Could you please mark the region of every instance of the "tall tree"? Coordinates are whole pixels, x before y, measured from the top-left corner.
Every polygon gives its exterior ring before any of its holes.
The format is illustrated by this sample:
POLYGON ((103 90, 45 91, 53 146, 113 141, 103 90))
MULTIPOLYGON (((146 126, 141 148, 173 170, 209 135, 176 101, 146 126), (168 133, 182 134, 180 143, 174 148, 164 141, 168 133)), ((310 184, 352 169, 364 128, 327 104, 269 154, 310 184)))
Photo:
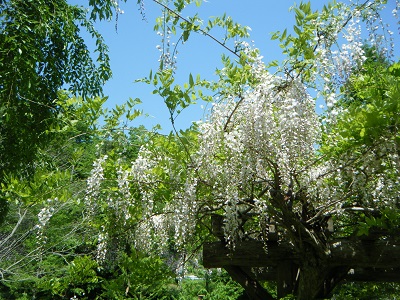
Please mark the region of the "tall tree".
POLYGON ((0 98, 0 177, 6 172, 14 172, 29 173, 36 150, 46 138, 46 130, 50 129, 62 107, 57 102, 59 89, 66 89, 73 95, 79 95, 85 98, 92 96, 101 95, 102 85, 111 75, 109 64, 108 49, 99 33, 95 30, 91 21, 87 19, 84 9, 69 5, 66 0, 50 0, 30 1, 10 0, 0 2, 0 75, 1 79, 0 98), (81 30, 87 30, 96 41, 96 50, 98 54, 97 63, 94 62, 90 52, 81 34, 81 30))
MULTIPOLYGON (((65 103, 60 103, 60 99, 66 99, 58 94, 61 89, 66 89, 69 96, 78 95, 84 98, 101 95, 104 82, 111 77, 108 53, 108 49, 101 36, 94 28, 91 20, 87 18, 85 10, 68 4, 65 0, 50 0, 30 1, 9 0, 0 2, 0 76, 1 80, 0 89, 0 184, 4 184, 6 175, 25 177, 34 173, 34 162, 38 149, 50 140, 47 133, 56 129, 66 108, 65 103), (95 62, 81 34, 81 30, 86 30, 96 42, 97 62, 95 62)), ((0 194, 0 224, 6 215, 8 208, 8 204, 0 194)))

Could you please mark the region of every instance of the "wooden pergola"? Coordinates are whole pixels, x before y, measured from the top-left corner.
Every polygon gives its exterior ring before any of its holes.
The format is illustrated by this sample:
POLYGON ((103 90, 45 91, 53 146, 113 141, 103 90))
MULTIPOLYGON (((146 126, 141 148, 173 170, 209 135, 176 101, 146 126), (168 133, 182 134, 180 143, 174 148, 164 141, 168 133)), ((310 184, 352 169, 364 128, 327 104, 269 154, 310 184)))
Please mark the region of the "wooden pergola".
MULTIPOLYGON (((268 240, 264 241, 249 239, 237 243, 233 250, 227 247, 221 231, 222 218, 213 218, 213 233, 220 241, 203 244, 203 265, 207 268, 224 268, 232 278, 243 286, 250 299, 275 299, 261 287, 260 282, 273 281, 277 282, 277 291, 278 299, 289 294, 296 294, 297 284, 300 270, 299 266, 302 259, 290 243, 285 242, 274 230, 270 230, 268 240)), ((327 296, 339 282, 364 281, 387 282, 400 282, 400 239, 392 238, 382 234, 376 234, 364 237, 332 239, 328 243, 329 254, 325 265, 329 271, 324 280, 324 289, 327 296)))

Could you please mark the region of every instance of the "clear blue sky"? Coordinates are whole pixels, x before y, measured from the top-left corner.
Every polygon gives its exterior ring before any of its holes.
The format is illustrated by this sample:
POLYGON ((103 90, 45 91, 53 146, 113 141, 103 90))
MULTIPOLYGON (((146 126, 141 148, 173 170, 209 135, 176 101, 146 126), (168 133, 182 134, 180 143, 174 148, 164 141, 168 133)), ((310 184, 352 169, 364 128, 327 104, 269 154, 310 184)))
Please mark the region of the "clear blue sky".
MULTIPOLYGON (((143 124, 149 128, 156 124, 161 124, 165 132, 171 129, 168 112, 161 98, 151 94, 154 87, 139 83, 134 83, 135 80, 147 76, 151 70, 155 71, 158 67, 158 60, 160 53, 155 47, 161 43, 160 38, 153 29, 156 17, 161 16, 161 8, 151 0, 145 0, 145 7, 146 21, 142 20, 136 0, 128 0, 127 3, 119 1, 124 13, 118 16, 118 32, 115 31, 115 20, 108 22, 104 21, 97 23, 96 27, 104 37, 109 47, 113 77, 105 86, 104 91, 109 97, 107 108, 123 103, 130 98, 140 98, 144 103, 137 107, 151 116, 144 118, 139 118, 133 125, 143 124)), ((212 16, 220 16, 225 13, 241 24, 251 27, 251 39, 260 50, 266 62, 276 59, 280 60, 283 58, 277 41, 270 41, 270 33, 278 30, 291 29, 295 21, 293 13, 289 13, 289 7, 295 3, 291 0, 270 1, 264 0, 238 1, 229 0, 206 0, 201 7, 196 9, 200 17, 206 20, 212 16)), ((212 77, 216 68, 221 66, 220 57, 222 53, 229 54, 226 50, 207 37, 199 34, 193 34, 187 43, 179 46, 177 78, 181 83, 187 80, 189 73, 198 74, 206 78, 212 77)), ((188 128, 192 121, 199 120, 204 115, 204 110, 198 105, 186 110, 179 116, 176 123, 179 128, 188 128)), ((318 9, 330 1, 320 0, 322 1, 311 1, 313 10, 318 9)), ((70 3, 87 7, 88 0, 69 0, 70 3)), ((388 8, 386 13, 389 17, 394 6, 394 0, 389 0, 388 8)), ((396 24, 391 16, 392 30, 398 33, 396 24)), ((195 10, 184 12, 183 16, 189 15, 195 10)))

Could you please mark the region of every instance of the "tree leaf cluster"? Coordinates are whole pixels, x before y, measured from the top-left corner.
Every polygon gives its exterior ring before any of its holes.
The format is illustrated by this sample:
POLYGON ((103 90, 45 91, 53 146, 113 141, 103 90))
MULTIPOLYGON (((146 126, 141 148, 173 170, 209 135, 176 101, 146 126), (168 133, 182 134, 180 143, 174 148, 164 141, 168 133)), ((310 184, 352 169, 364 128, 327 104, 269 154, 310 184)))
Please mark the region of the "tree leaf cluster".
POLYGON ((0 92, 0 150, 1 172, 29 172, 32 168, 32 160, 39 146, 46 141, 45 131, 51 127, 60 108, 57 102, 59 89, 67 88, 71 95, 80 95, 85 99, 91 96, 101 95, 104 82, 110 78, 111 72, 109 64, 108 49, 99 33, 95 30, 91 21, 87 19, 84 9, 69 5, 65 0, 53 1, 44 0, 36 1, 13 1, 0 2, 0 66, 2 82, 0 92), (81 34, 81 30, 87 30, 96 42, 97 61, 94 60, 81 34))

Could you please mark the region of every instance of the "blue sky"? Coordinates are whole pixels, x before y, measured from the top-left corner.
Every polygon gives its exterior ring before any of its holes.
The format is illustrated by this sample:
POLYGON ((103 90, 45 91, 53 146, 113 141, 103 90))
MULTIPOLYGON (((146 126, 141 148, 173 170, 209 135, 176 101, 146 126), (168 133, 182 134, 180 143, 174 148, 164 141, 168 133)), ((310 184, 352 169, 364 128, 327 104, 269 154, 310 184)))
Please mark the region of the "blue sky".
MULTIPOLYGON (((151 0, 145 0, 145 10, 146 20, 142 20, 136 0, 128 0, 126 4, 121 0, 120 7, 125 12, 118 17, 118 32, 115 31, 116 20, 99 22, 95 26, 104 37, 110 51, 111 65, 114 77, 104 86, 104 92, 109 98, 105 106, 110 107, 126 102, 129 98, 140 98, 144 103, 137 107, 149 115, 146 119, 141 117, 132 124, 137 125, 143 124, 149 128, 160 123, 165 133, 171 129, 168 111, 161 98, 152 94, 153 87, 140 83, 134 83, 135 80, 147 76, 151 70, 156 71, 158 67, 158 60, 160 53, 155 47, 161 43, 161 39, 153 29, 156 17, 161 16, 161 8, 151 0)), ((240 1, 230 0, 208 0, 198 8, 184 12, 184 18, 196 10, 201 18, 206 20, 212 16, 220 16, 225 13, 236 21, 251 28, 251 39, 260 50, 266 62, 276 59, 281 60, 283 57, 277 41, 271 41, 271 32, 287 28, 291 29, 295 21, 293 13, 289 13, 289 7, 295 3, 291 0, 272 1, 262 0, 240 1)), ((230 54, 219 45, 205 36, 198 34, 192 34, 187 43, 178 47, 179 52, 177 60, 178 64, 177 81, 181 83, 187 80, 189 73, 198 74, 205 78, 212 78, 217 67, 221 66, 220 60, 221 54, 230 54)), ((182 129, 190 126, 191 122, 201 119, 205 113, 200 105, 196 105, 182 112, 176 121, 177 127, 182 129)), ((322 1, 311 1, 313 10, 318 9, 330 1, 320 0, 322 1)), ((70 3, 87 7, 88 0, 69 0, 70 3)), ((389 0, 388 7, 394 6, 394 0, 389 0)), ((392 31, 397 31, 392 17, 392 31)), ((386 15, 390 14, 393 7, 387 10, 386 15)), ((215 38, 221 38, 217 34, 215 38)))

